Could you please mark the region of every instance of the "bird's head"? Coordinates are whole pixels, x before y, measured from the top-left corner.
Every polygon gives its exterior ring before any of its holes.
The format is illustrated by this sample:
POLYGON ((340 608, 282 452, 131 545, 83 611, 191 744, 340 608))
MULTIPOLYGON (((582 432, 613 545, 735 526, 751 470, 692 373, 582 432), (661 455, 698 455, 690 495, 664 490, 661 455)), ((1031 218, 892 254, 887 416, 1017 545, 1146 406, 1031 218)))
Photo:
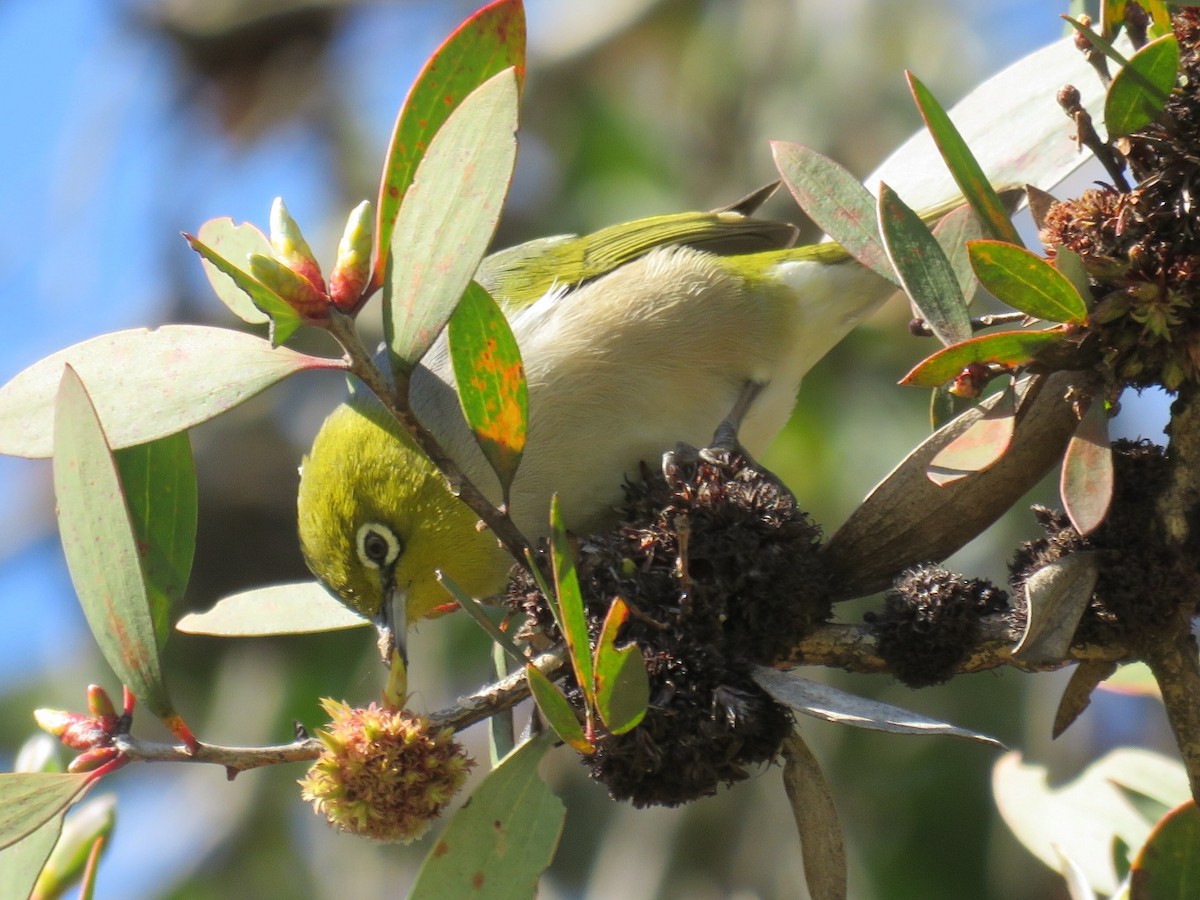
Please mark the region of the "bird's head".
POLYGON ((488 533, 476 529, 476 516, 451 494, 440 474, 378 405, 352 401, 337 408, 324 423, 302 465, 298 499, 298 519, 301 550, 315 576, 346 605, 372 621, 380 631, 381 647, 398 637, 402 645, 405 625, 446 610, 452 600, 435 575, 440 569, 473 596, 487 596, 503 590, 511 562, 488 533))

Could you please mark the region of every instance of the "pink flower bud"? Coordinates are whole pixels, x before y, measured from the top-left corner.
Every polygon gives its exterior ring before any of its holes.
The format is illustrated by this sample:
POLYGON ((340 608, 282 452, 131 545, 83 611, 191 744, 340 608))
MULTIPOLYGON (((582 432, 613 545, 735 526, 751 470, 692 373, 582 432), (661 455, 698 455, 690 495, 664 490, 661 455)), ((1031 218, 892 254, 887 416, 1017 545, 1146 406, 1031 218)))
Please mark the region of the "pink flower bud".
POLYGON ((373 219, 371 203, 363 200, 350 214, 338 248, 336 263, 329 280, 329 295, 331 300, 340 311, 350 314, 356 313, 365 300, 364 291, 370 279, 370 266, 373 238, 373 219))
POLYGON ((329 302, 327 297, 313 286, 310 282, 276 259, 258 254, 252 254, 249 259, 251 274, 265 286, 275 293, 305 319, 314 322, 326 321, 329 317, 329 302))
POLYGON ((310 284, 318 294, 325 294, 325 286, 320 267, 294 219, 290 215, 282 199, 277 197, 272 204, 270 219, 270 237, 272 248, 278 260, 310 284))

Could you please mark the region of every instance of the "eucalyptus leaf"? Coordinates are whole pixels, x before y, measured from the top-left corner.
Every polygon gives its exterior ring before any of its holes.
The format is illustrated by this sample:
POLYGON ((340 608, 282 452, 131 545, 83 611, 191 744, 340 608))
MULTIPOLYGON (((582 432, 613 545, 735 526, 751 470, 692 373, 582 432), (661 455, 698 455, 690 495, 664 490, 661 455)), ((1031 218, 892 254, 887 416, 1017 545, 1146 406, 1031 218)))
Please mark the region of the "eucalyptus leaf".
POLYGON ((103 335, 66 348, 26 368, 0 389, 0 454, 30 457, 49 457, 53 451, 54 405, 64 365, 70 364, 84 381, 104 425, 111 447, 122 448, 155 440, 216 417, 295 372, 316 369, 346 369, 344 360, 310 356, 284 348, 274 348, 260 337, 227 329, 190 325, 167 325, 153 330, 135 329, 103 335))
POLYGON ((832 789, 818 762, 798 732, 793 730, 784 741, 781 752, 784 759, 783 785, 799 832, 807 889, 812 900, 845 900, 847 893, 847 864, 846 853, 832 789))
POLYGON ((798 712, 831 722, 871 730, 898 734, 943 735, 959 737, 997 747, 1003 746, 999 741, 982 733, 952 725, 889 704, 848 693, 824 684, 805 679, 793 673, 757 665, 753 672, 754 680, 778 702, 798 712))
MULTIPOLYGON (((247 279, 251 279, 248 269, 248 259, 252 254, 271 255, 272 251, 268 238, 260 229, 248 222, 236 226, 229 216, 206 221, 197 232, 196 238, 214 254, 227 261, 228 265, 239 269, 247 279)), ((236 315, 248 324, 265 324, 269 319, 268 314, 252 301, 251 297, 224 268, 217 265, 202 252, 202 267, 218 298, 236 315)))
POLYGON ((1130 872, 1131 897, 1135 900, 1193 900, 1200 878, 1200 814, 1194 801, 1189 800, 1171 811, 1156 824, 1145 844, 1137 853, 1130 872))
POLYGON ((22 838, 0 850, 0 900, 30 900, 35 885, 58 840, 67 811, 64 807, 22 838))
POLYGON ((1109 88, 1105 106, 1105 123, 1110 139, 1130 134, 1148 125, 1162 113, 1171 92, 1175 85, 1180 63, 1180 48, 1174 35, 1166 35, 1145 45, 1116 73, 1109 88))
POLYGON ((573 668, 589 709, 595 709, 593 658, 590 644, 584 605, 576 571, 575 552, 563 521, 557 494, 551 500, 551 546, 555 593, 554 602, 558 610, 558 620, 566 643, 573 668))
POLYGON ((1056 660, 1064 657, 1072 642, 1081 617, 1091 599, 1099 574, 1099 560, 1095 551, 1078 551, 1062 557, 1036 570, 1025 582, 1027 609, 1025 633, 1013 651, 1013 658, 1024 661, 1056 660))
POLYGON ((1065 335, 1057 331, 1019 331, 994 332, 946 347, 923 360, 901 379, 900 384, 908 386, 936 387, 951 381, 967 366, 977 363, 989 363, 1008 368, 1029 365, 1038 353, 1063 340, 1065 335))
POLYGON ((1081 535, 1090 534, 1103 523, 1111 504, 1114 484, 1114 464, 1108 430, 1108 413, 1101 399, 1095 398, 1081 421, 1066 450, 1061 471, 1060 494, 1067 514, 1072 524, 1081 535))
POLYGON ((440 900, 457 897, 486 897, 490 900, 533 900, 541 873, 549 866, 561 837, 566 808, 539 777, 536 767, 552 742, 545 736, 525 742, 497 766, 473 792, 469 802, 455 814, 424 859, 409 900, 440 900))
POLYGON ((1010 382, 997 399, 973 425, 949 443, 931 459, 929 474, 930 479, 939 485, 974 472, 983 471, 996 463, 1007 452, 1016 429, 1016 399, 1014 387, 1010 382))
POLYGON ((335 598, 324 586, 313 580, 257 588, 229 595, 219 600, 208 611, 186 614, 175 625, 176 630, 186 633, 230 637, 251 637, 320 632, 367 626, 370 622, 335 598))
POLYGON ((1084 325, 1087 320, 1087 305, 1071 280, 1043 258, 1025 249, 1006 242, 983 240, 972 242, 969 247, 971 264, 982 285, 999 300, 1032 317, 1048 321, 1084 325))
POLYGON ((58 814, 63 813, 89 783, 89 773, 23 773, 0 773, 0 848, 6 848, 30 834, 58 814))

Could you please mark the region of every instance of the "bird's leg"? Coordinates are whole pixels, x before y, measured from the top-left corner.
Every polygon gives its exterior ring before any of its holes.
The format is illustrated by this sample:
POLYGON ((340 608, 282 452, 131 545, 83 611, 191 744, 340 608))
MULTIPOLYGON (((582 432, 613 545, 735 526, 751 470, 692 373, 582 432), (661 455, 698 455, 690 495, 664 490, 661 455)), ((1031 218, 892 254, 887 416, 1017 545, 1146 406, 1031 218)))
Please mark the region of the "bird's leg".
POLYGON ((765 386, 763 382, 747 381, 743 385, 732 409, 717 427, 711 445, 699 451, 702 457, 706 459, 705 452, 725 450, 741 450, 738 434, 743 421, 750 408, 765 386))

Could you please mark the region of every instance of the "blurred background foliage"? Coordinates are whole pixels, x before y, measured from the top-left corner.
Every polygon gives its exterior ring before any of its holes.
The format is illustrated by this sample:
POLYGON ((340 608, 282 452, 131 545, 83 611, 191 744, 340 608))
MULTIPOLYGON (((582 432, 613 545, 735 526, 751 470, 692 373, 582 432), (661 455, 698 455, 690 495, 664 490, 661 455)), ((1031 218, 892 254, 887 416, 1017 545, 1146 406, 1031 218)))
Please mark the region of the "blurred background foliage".
MULTIPOLYGON (((54 5, 12 0, 0 6, 0 109, 10 129, 0 152, 0 284, 8 314, 0 339, 0 381, 55 349, 105 331, 176 320, 236 325, 209 292, 196 259, 176 235, 216 215, 265 224, 271 197, 283 195, 321 259, 330 259, 347 210, 374 191, 394 113, 425 57, 477 4, 472 0, 369 3, 350 0, 62 0, 54 5)), ((911 67, 948 106, 991 72, 1060 36, 1060 5, 1028 0, 988 3, 783 0, 611 0, 529 0, 530 59, 517 175, 497 247, 552 233, 584 231, 641 215, 725 205, 773 177, 768 139, 807 143, 864 175, 919 124, 901 74, 911 67)), ((144 766, 117 775, 118 827, 100 876, 98 896, 179 898, 390 896, 404 891, 428 845, 381 847, 335 834, 298 799, 299 766, 243 774, 230 786, 217 768, 144 766)), ((834 783, 850 847, 854 898, 1066 897, 1061 883, 1015 843, 998 819, 989 793, 990 750, 954 741, 880 736, 806 720, 800 724, 834 783)), ((680 810, 638 810, 612 803, 566 750, 553 754, 545 773, 569 806, 563 846, 541 889, 543 897, 795 897, 802 883, 795 834, 776 768, 680 810)), ((187 606, 201 609, 232 590, 307 576, 295 543, 296 467, 317 425, 345 390, 338 377, 298 377, 193 434, 202 492, 198 552, 187 606)), ((928 431, 927 394, 894 383, 932 345, 907 335, 907 305, 895 301, 835 350, 806 380, 794 422, 767 459, 830 533, 864 494, 928 431)), ((0 638, 0 760, 8 769, 38 706, 80 708, 89 680, 115 690, 80 617, 58 550, 47 464, 0 458, 0 596, 6 623, 0 638)), ((229 743, 286 742, 295 720, 319 727, 318 696, 373 700, 382 682, 369 633, 356 632, 275 640, 224 641, 177 635, 166 653, 176 703, 203 740, 229 743)), ((823 673, 832 682, 996 735, 1066 777, 1108 746, 1130 741, 1165 747, 1162 714, 1152 700, 1104 694, 1058 746, 1049 743, 1050 720, 1066 675, 1030 677, 1004 671, 917 693, 886 679, 823 673)), ((425 624, 413 639, 415 707, 438 709, 484 682, 490 672, 485 641, 470 622, 454 616, 425 624)), ((1004 582, 1010 549, 1034 527, 1022 506, 952 561, 958 570, 1004 582)), ((1163 401, 1128 402, 1120 432, 1161 439, 1163 401)), ((777 196, 766 213, 797 220, 791 199, 777 196)), ((465 735, 476 756, 486 757, 483 729, 465 735)), ((136 731, 151 737, 155 724, 139 718, 136 731)), ((305 349, 332 352, 317 334, 305 349)), ((1053 503, 1052 484, 1031 498, 1053 503)), ((841 612, 855 620, 863 602, 841 612)))

